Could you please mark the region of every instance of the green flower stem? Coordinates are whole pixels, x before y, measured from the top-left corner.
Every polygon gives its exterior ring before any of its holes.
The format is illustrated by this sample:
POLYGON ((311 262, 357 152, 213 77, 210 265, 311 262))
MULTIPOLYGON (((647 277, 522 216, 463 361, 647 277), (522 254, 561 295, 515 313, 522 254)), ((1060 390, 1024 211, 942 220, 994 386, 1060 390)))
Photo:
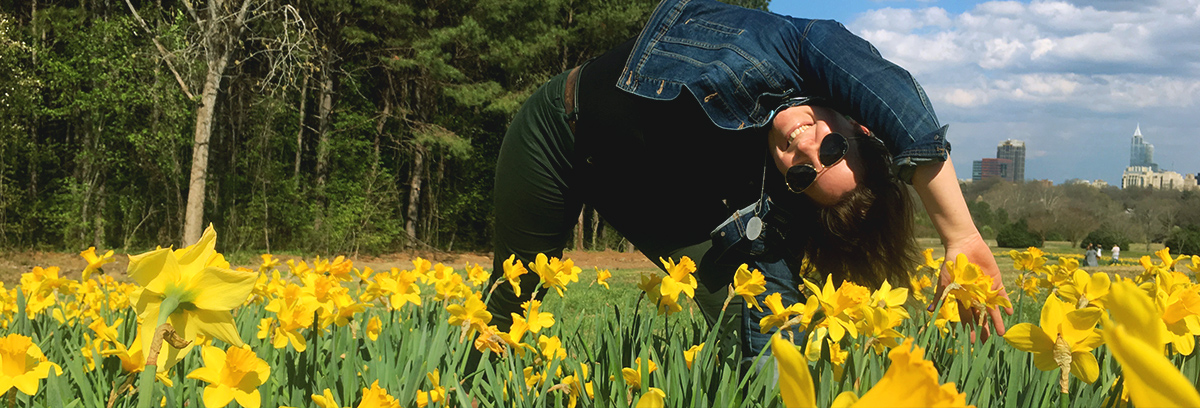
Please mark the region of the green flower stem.
MULTIPOLYGON (((153 407, 155 393, 154 392, 154 383, 156 371, 156 363, 158 351, 152 347, 146 351, 147 360, 143 371, 139 374, 138 387, 139 401, 138 408, 149 408, 153 407)), ((155 327, 155 333, 158 334, 158 328, 167 322, 171 314, 179 306, 179 298, 176 296, 168 296, 161 302, 159 313, 155 327)))

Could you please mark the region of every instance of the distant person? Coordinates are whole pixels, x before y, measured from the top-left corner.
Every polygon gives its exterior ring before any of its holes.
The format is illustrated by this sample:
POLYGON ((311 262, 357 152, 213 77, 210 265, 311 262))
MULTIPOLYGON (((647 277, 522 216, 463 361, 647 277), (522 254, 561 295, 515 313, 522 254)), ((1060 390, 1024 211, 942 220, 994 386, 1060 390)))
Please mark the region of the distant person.
POLYGON ((1119 262, 1119 258, 1120 248, 1118 245, 1114 244, 1114 245, 1111 249, 1111 256, 1112 254, 1111 264, 1115 264, 1119 262))
POLYGON ((1089 244, 1086 251, 1085 256, 1085 267, 1093 267, 1098 266, 1098 252, 1094 244, 1089 244))

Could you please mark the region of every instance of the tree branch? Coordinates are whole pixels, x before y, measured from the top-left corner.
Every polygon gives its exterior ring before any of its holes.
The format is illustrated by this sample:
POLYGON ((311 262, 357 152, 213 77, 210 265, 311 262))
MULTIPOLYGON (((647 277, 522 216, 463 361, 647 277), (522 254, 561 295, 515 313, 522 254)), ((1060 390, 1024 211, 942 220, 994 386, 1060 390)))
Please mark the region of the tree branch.
POLYGON ((161 55, 164 61, 174 76, 181 89, 190 100, 195 99, 188 86, 184 81, 182 77, 176 69, 170 58, 170 54, 158 40, 157 36, 149 27, 136 10, 129 0, 124 0, 135 18, 150 37, 156 48, 161 55))

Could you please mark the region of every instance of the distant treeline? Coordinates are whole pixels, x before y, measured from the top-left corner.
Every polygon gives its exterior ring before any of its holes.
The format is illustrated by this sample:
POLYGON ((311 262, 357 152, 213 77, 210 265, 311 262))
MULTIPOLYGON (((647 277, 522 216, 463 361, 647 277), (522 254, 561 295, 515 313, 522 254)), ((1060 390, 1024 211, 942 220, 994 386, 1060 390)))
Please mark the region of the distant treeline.
POLYGON ((1047 240, 1067 241, 1082 246, 1091 243, 1104 245, 1106 249, 1116 243, 1126 248, 1130 243, 1165 243, 1176 253, 1200 254, 1200 190, 1185 191, 1142 188, 1092 187, 1085 184, 1052 185, 1034 181, 1016 184, 996 179, 988 179, 981 182, 963 184, 964 194, 973 217, 985 238, 995 238, 999 241, 1010 241, 1017 237, 1022 239, 1007 246, 1027 246, 1047 240))
MULTIPOLYGON (((147 0, 0 0, 0 248, 142 248, 188 242, 208 223, 216 224, 226 250, 294 250, 330 253, 391 251, 410 247, 450 250, 489 250, 494 159, 509 120, 527 96, 546 80, 636 35, 656 3, 652 0, 243 0, 209 1, 147 0)), ((605 236, 588 210, 585 245, 618 246, 619 236, 605 236)), ((768 0, 744 0, 730 2, 765 10, 768 0)))

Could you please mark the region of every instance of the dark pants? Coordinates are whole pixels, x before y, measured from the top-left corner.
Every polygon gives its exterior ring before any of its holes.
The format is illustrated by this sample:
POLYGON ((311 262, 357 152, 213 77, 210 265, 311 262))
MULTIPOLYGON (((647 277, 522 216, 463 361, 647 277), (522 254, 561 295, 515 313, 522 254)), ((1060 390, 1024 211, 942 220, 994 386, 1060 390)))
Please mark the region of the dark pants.
MULTIPOLYGON (((549 80, 529 98, 515 116, 506 134, 498 156, 494 191, 495 225, 495 247, 492 280, 502 279, 503 264, 512 254, 523 264, 533 261, 539 252, 551 257, 561 257, 583 205, 587 184, 575 165, 581 161, 575 151, 575 137, 567 121, 563 101, 567 73, 563 73, 549 80)), ((660 257, 678 260, 685 255, 693 259, 701 269, 705 267, 704 257, 712 243, 704 237, 672 239, 661 237, 630 237, 625 229, 618 227, 646 256, 657 264, 660 257)), ((491 322, 501 330, 507 330, 512 322, 511 313, 521 313, 520 304, 530 299, 539 282, 536 275, 524 275, 521 280, 521 299, 517 298, 510 285, 502 284, 492 294, 487 306, 493 317, 491 322)), ((723 287, 713 291, 701 284, 696 291, 696 300, 710 324, 714 322, 727 293, 723 287)), ((645 219, 638 220, 635 213, 622 208, 609 213, 600 207, 601 214, 618 224, 631 225, 652 223, 655 214, 645 214, 645 219)), ((662 228, 662 235, 671 235, 669 228, 662 228)), ((735 302, 729 309, 738 311, 740 305, 735 302)), ((655 230, 641 225, 641 230, 655 230)))

